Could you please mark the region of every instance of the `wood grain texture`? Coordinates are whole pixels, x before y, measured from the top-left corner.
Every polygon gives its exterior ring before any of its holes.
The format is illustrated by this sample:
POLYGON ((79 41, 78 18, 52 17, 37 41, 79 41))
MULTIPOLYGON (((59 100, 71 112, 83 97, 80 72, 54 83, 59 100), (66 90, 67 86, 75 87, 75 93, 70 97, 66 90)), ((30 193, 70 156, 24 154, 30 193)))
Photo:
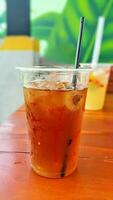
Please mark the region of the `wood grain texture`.
POLYGON ((65 178, 61 179, 49 179, 41 177, 35 174, 32 170, 30 166, 29 151, 29 139, 27 133, 25 115, 25 109, 26 108, 22 107, 8 118, 8 119, 5 123, 1 125, 0 130, 0 200, 60 200, 64 199, 69 200, 113 200, 113 95, 108 94, 106 99, 105 108, 101 111, 92 111, 90 112, 85 110, 81 138, 80 150, 78 167, 76 171, 71 175, 65 178))

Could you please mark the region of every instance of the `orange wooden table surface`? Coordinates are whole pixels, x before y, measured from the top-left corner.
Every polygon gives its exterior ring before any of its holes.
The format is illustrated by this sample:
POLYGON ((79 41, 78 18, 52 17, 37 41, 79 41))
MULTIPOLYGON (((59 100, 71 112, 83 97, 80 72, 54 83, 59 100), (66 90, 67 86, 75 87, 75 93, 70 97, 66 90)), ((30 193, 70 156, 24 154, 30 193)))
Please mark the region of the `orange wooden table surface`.
POLYGON ((64 200, 112 200, 113 198, 113 95, 108 95, 106 101, 105 107, 103 111, 95 112, 85 112, 81 139, 79 161, 78 165, 78 169, 71 175, 65 178, 61 179, 49 179, 41 177, 35 174, 32 170, 30 166, 29 155, 29 143, 26 126, 25 119, 25 114, 24 107, 20 108, 18 111, 11 115, 5 123, 1 125, 0 130, 0 200, 64 200))

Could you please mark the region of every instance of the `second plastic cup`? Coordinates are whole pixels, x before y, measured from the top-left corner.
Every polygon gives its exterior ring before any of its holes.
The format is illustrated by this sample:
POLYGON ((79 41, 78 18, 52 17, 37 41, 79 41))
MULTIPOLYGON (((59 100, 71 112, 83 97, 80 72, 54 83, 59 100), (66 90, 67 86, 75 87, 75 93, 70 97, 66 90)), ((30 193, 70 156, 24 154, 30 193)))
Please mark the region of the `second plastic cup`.
POLYGON ((93 71, 91 72, 89 81, 87 95, 85 109, 90 110, 101 110, 103 108, 106 94, 107 87, 110 73, 110 69, 112 65, 113 64, 96 64, 91 67, 93 67, 93 71))
POLYGON ((19 68, 21 72, 23 83, 24 94, 26 107, 26 111, 28 123, 28 131, 30 136, 31 146, 31 165, 34 171, 40 175, 47 177, 54 178, 58 178, 66 176, 72 173, 76 169, 78 157, 78 151, 82 119, 84 108, 88 82, 89 78, 89 69, 59 68, 48 68, 40 66, 42 67, 28 68, 19 68))

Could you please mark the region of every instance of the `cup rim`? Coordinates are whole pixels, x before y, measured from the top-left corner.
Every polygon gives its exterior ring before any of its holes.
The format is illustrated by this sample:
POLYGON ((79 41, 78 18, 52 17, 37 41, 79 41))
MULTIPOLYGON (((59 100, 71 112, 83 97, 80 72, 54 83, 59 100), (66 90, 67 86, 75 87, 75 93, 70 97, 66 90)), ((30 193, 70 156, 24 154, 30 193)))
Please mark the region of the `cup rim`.
POLYGON ((91 68, 92 69, 99 67, 112 67, 113 65, 113 63, 81 63, 82 66, 87 66, 85 67, 90 66, 91 68))
POLYGON ((45 65, 41 66, 43 65, 38 65, 30 67, 16 67, 16 69, 23 72, 28 72, 26 71, 30 72, 31 71, 36 72, 34 71, 39 72, 45 72, 43 71, 48 72, 89 72, 93 70, 91 69, 90 65, 88 65, 84 64, 84 66, 81 62, 80 66, 81 67, 76 69, 74 65, 55 65, 47 66, 45 65))

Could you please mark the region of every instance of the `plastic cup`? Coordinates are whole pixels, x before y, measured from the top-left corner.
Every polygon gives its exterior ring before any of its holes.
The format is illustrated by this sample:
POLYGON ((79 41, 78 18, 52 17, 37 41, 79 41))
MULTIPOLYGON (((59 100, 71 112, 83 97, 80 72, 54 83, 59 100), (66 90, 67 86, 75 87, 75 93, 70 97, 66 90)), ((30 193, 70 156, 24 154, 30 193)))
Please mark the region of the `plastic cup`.
POLYGON ((113 64, 96 64, 91 67, 93 67, 93 71, 91 72, 89 81, 87 95, 85 109, 90 110, 100 110, 102 109, 104 105, 105 99, 107 88, 110 72, 110 69, 112 65, 113 64))
POLYGON ((62 68, 61 66, 53 68, 48 68, 40 66, 39 67, 29 68, 17 68, 20 70, 23 84, 23 88, 26 108, 26 112, 28 124, 28 130, 30 138, 31 144, 31 165, 33 170, 38 174, 47 177, 54 178, 58 178, 66 176, 72 173, 76 169, 77 165, 78 155, 78 151, 80 136, 81 126, 84 108, 89 77, 90 69, 74 69, 73 67, 67 68, 62 68), (73 83, 73 76, 76 81, 73 83))

